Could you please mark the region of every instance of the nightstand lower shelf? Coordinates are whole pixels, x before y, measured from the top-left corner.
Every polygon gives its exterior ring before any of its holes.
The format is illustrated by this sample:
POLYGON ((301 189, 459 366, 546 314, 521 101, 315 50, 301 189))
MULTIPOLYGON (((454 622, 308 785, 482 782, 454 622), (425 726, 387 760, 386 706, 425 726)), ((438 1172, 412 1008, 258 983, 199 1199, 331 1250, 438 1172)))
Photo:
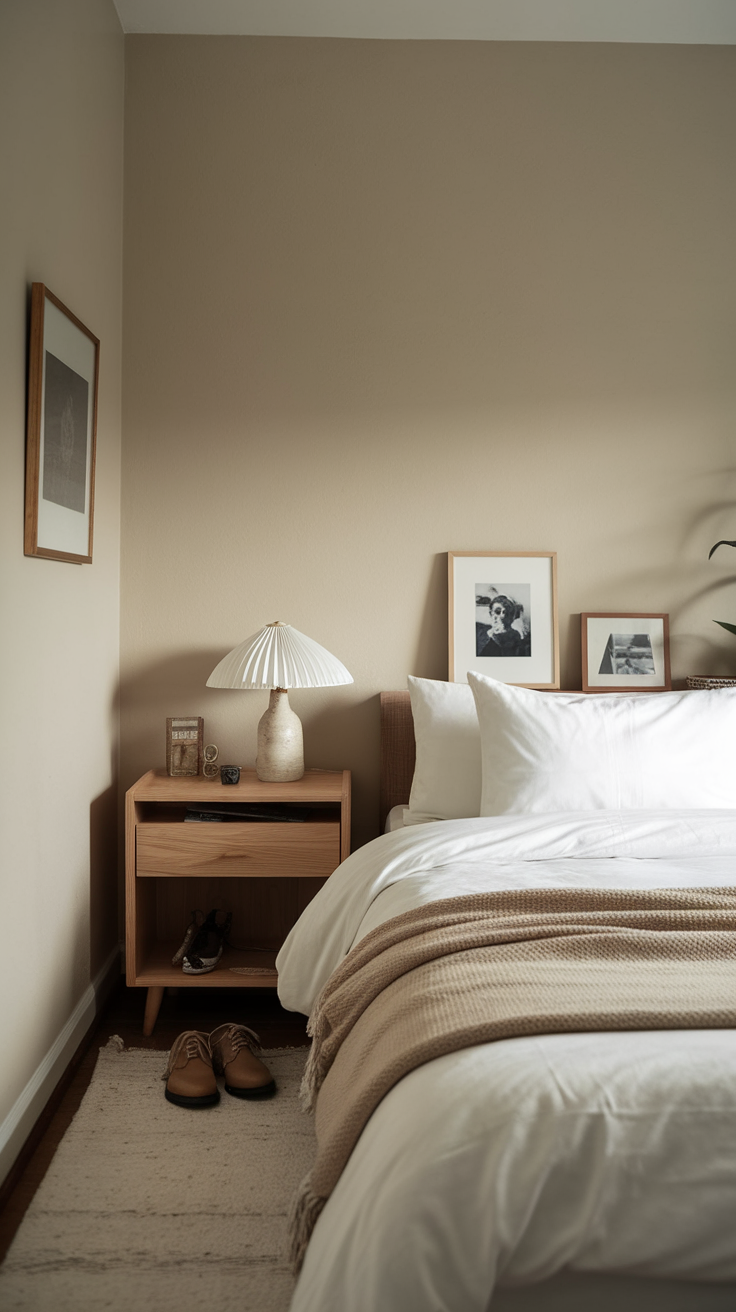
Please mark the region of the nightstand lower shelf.
POLYGON ((239 951, 226 948, 215 969, 202 975, 187 975, 179 965, 173 967, 171 959, 178 945, 172 940, 170 943, 158 943, 148 956, 143 966, 134 979, 127 980, 130 985, 147 987, 143 1031, 146 1036, 152 1034, 166 988, 174 989, 195 987, 226 988, 246 988, 251 987, 276 988, 278 976, 274 965, 277 949, 258 951, 253 950, 239 951))
POLYGON ((134 986, 187 987, 276 987, 277 975, 274 964, 278 949, 274 947, 262 950, 238 950, 226 947, 220 960, 214 970, 201 975, 185 974, 180 964, 172 966, 171 959, 178 947, 176 940, 159 942, 146 954, 143 962, 134 979, 128 982, 134 986))

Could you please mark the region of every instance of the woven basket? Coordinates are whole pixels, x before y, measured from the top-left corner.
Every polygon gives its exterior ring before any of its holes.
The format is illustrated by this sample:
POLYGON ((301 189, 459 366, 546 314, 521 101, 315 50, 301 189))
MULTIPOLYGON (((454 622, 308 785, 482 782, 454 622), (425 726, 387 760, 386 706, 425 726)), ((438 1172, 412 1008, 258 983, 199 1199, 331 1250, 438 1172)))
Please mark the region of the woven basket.
POLYGON ((700 676, 687 676, 686 682, 689 689, 705 689, 709 690, 725 688, 736 687, 736 677, 700 676))

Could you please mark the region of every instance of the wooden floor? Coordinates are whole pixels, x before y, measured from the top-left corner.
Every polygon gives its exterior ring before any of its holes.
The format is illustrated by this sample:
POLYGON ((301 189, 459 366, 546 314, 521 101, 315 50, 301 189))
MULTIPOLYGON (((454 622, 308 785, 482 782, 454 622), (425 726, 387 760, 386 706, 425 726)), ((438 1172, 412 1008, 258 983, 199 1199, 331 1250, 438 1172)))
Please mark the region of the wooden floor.
POLYGON ((120 982, 90 1035, 80 1047, 38 1123, 30 1140, 0 1191, 0 1261, 4 1258, 10 1244, 63 1136, 79 1106, 92 1076, 99 1049, 113 1035, 119 1035, 127 1046, 162 1051, 162 1073, 165 1068, 167 1054, 178 1034, 189 1028, 209 1032, 226 1020, 243 1023, 258 1033, 265 1048, 307 1045, 306 1018, 282 1009, 272 989, 207 989, 183 988, 174 995, 166 993, 152 1036, 145 1038, 142 1033, 145 989, 128 989, 120 982))

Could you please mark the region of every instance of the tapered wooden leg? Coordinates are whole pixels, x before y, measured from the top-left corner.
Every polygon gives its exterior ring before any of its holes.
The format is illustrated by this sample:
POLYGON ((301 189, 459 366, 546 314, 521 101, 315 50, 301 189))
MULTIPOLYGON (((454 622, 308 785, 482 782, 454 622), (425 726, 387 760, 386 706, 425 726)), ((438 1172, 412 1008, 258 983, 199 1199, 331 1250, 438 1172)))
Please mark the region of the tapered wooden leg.
POLYGON ((152 986, 148 988, 144 1015, 143 1032, 144 1036, 149 1036, 152 1034, 164 994, 164 988, 159 986, 152 986))

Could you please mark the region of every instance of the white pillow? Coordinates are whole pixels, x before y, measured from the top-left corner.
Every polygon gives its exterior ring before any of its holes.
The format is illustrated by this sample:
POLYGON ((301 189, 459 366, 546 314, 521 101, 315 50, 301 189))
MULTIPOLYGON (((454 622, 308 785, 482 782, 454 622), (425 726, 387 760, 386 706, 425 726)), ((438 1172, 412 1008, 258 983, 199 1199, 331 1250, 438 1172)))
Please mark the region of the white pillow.
POLYGON ((480 732, 473 694, 469 685, 409 677, 408 681, 416 744, 416 762, 409 802, 409 823, 431 819, 449 819, 480 816, 481 791, 481 753, 480 732))
POLYGON ((736 808, 736 690, 617 694, 547 693, 515 687, 469 672, 467 676, 477 704, 482 746, 482 815, 609 809, 736 808))

